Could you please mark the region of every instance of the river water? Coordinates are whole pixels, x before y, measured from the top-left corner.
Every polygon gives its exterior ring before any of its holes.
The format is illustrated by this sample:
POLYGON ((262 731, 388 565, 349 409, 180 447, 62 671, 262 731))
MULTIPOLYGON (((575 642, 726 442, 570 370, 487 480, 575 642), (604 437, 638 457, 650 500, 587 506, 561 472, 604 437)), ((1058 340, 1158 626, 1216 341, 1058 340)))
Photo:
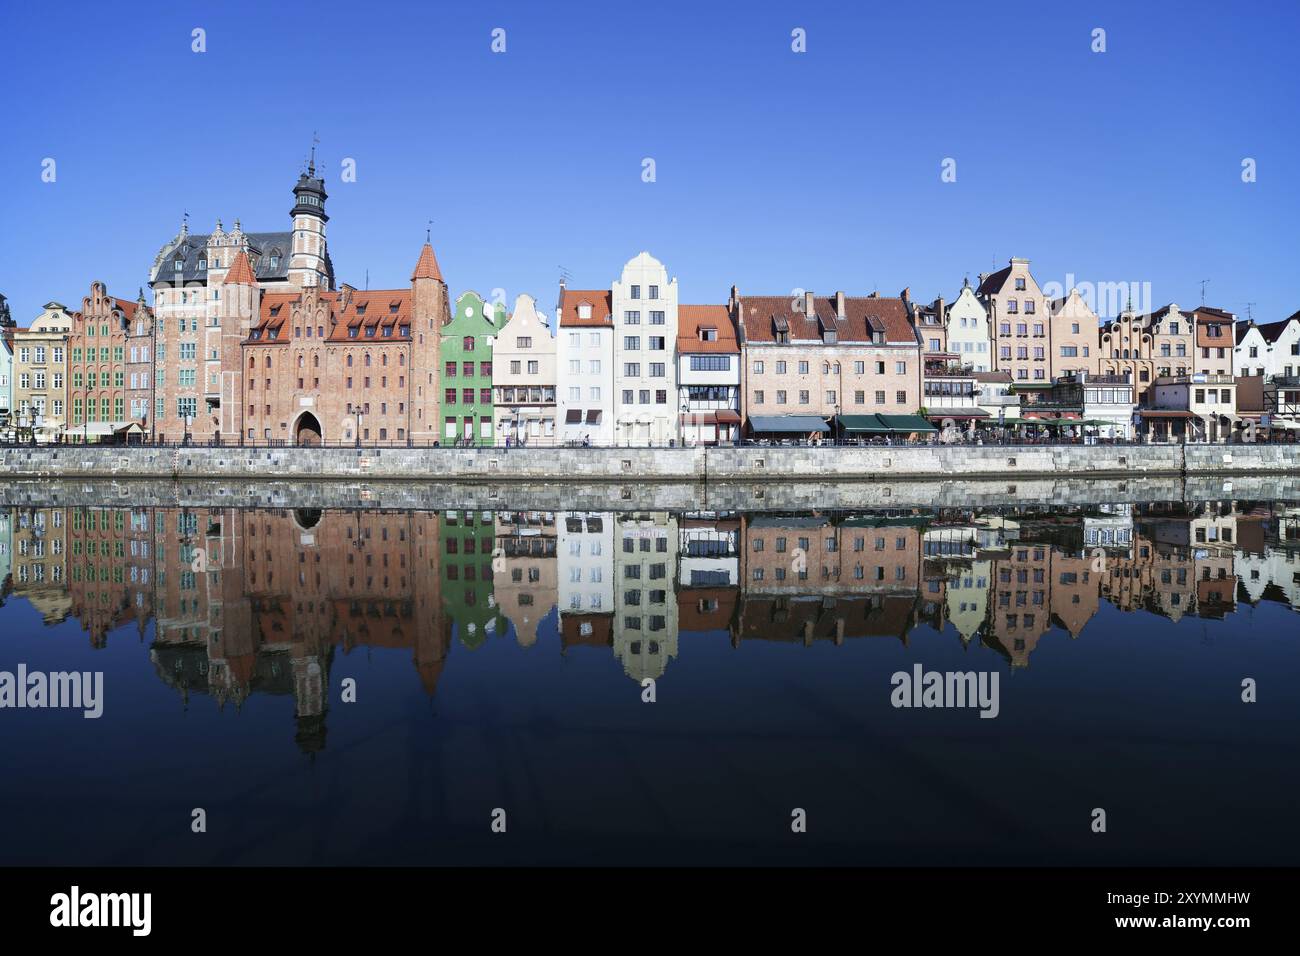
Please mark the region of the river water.
POLYGON ((1294 864, 1300 839, 1295 731, 1300 722, 1300 507, 1276 500, 1097 501, 1074 505, 905 507, 871 511, 518 511, 30 505, 0 509, 0 693, 0 767, 0 864, 519 863, 1294 864), (37 708, 30 676, 78 672, 94 705, 37 708), (922 696, 932 673, 943 687, 983 687, 984 699, 922 696))

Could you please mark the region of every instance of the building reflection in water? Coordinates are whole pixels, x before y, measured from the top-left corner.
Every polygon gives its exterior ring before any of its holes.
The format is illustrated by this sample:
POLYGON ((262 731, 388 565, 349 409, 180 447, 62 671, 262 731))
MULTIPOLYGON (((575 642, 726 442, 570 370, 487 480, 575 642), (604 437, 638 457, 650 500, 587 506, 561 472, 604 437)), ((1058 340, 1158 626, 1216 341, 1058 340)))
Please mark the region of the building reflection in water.
POLYGON ((1199 504, 1119 505, 1075 509, 782 515, 699 512, 434 512, 136 508, 18 508, 0 512, 0 618, 24 600, 50 625, 75 618, 96 648, 128 626, 146 642, 157 674, 185 700, 200 694, 236 709, 253 693, 291 695, 295 703, 297 742, 308 753, 325 747, 331 666, 337 653, 376 648, 406 651, 425 694, 434 695, 450 656, 506 639, 534 653, 609 653, 629 679, 662 678, 682 652, 682 634, 723 634, 735 648, 751 640, 806 645, 869 638, 908 639, 920 627, 993 649, 1014 668, 1027 667, 1038 643, 1055 627, 1077 640, 1105 602, 1122 612, 1219 619, 1263 600, 1300 608, 1300 508, 1270 503, 1220 501, 1199 504))

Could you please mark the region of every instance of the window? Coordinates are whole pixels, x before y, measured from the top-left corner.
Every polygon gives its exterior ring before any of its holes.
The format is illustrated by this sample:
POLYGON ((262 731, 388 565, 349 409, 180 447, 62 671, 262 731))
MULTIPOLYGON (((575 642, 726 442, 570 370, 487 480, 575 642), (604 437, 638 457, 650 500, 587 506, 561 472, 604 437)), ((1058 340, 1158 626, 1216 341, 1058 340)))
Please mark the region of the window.
POLYGON ((724 355, 691 355, 690 360, 690 370, 695 371, 730 371, 730 356, 724 355))
POLYGON ((518 337, 516 341, 517 348, 522 349, 530 349, 532 346, 532 341, 531 337, 518 337))
POLYGON ((662 311, 650 311, 650 324, 656 326, 661 326, 665 324, 665 313, 662 311))
POLYGON ((640 299, 640 286, 635 284, 630 286, 630 298, 634 300, 640 299))
POLYGON ((462 347, 463 351, 468 352, 474 351, 475 347, 475 338, 472 336, 466 336, 463 338, 462 347))
POLYGON ((625 324, 630 325, 640 325, 640 311, 625 311, 624 320, 625 324))
POLYGON ((754 374, 758 374, 760 375, 764 373, 764 363, 761 361, 754 361, 752 364, 752 370, 754 374))

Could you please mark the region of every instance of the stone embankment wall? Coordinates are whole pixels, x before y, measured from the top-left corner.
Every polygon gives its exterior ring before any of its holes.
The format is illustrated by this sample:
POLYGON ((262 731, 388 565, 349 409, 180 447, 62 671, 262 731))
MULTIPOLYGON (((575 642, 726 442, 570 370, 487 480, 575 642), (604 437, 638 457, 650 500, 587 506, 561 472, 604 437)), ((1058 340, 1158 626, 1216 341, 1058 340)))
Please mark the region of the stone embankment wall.
POLYGON ((1282 474, 1300 469, 1300 445, 1259 445, 1125 446, 971 446, 663 448, 443 449, 249 448, 199 446, 186 448, 87 446, 8 447, 0 450, 0 477, 69 477, 270 480, 316 479, 433 481, 664 482, 883 480, 1012 479, 1019 478, 1184 475, 1282 474))

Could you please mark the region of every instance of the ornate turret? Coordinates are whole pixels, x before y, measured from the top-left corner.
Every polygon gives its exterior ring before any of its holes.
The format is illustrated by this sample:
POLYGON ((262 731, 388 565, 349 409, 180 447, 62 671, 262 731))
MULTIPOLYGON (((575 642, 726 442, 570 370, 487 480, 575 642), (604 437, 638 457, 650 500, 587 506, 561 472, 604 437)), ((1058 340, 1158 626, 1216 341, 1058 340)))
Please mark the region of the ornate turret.
POLYGON ((326 196, 323 177, 317 177, 314 159, 315 147, 313 143, 311 156, 305 169, 294 188, 295 204, 291 212, 293 222, 292 245, 289 267, 289 280, 300 288, 319 288, 327 291, 332 287, 333 276, 326 249, 325 225, 328 220, 324 207, 326 196))
POLYGON ((291 211, 292 216, 307 215, 316 216, 324 222, 329 221, 325 211, 325 203, 327 196, 324 186, 323 177, 317 177, 314 162, 314 146, 306 169, 301 175, 293 190, 295 198, 295 205, 291 211))

